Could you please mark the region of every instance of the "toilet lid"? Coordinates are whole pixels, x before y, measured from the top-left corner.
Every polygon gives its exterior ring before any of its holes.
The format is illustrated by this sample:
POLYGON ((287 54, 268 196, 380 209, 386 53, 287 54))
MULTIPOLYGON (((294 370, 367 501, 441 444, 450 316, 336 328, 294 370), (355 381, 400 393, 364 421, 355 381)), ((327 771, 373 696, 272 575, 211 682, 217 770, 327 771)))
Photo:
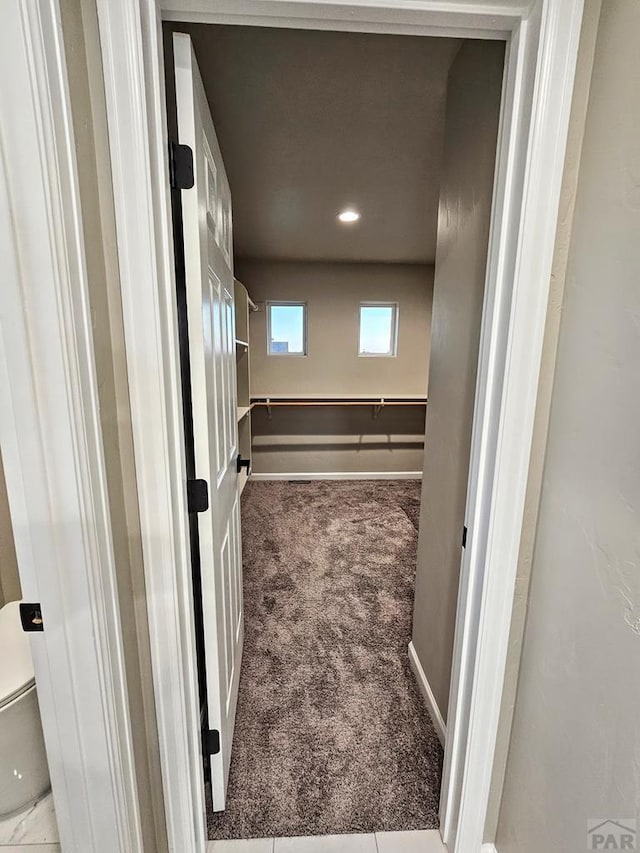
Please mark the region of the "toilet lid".
POLYGON ((34 683, 34 673, 28 637, 23 631, 20 619, 19 608, 20 602, 16 601, 7 604, 0 609, 0 707, 5 705, 23 692, 34 683))

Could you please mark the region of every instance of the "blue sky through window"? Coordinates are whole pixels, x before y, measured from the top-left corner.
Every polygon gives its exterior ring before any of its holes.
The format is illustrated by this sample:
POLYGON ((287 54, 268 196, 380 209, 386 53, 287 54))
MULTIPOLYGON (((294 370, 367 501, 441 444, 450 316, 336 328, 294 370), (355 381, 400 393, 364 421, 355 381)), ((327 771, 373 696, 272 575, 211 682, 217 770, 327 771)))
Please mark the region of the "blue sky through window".
POLYGON ((393 355, 395 346, 395 306, 391 305, 372 306, 362 305, 360 309, 360 331, 359 354, 364 355, 393 355))
POLYGON ((283 305, 273 304, 269 306, 270 312, 270 330, 269 353, 274 354, 305 354, 304 330, 305 326, 304 316, 305 306, 301 304, 293 305, 283 305))

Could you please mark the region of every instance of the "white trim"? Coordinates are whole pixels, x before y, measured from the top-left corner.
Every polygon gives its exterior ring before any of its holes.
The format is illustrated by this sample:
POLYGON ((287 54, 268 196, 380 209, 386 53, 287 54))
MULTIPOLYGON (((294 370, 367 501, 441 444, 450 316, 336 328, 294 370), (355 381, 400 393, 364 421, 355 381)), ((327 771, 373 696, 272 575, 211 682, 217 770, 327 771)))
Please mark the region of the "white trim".
POLYGON ((97 0, 104 72, 126 348, 152 662, 169 850, 202 853, 206 842, 193 605, 187 519, 186 482, 171 220, 170 213, 161 21, 154 0, 97 0))
POLYGON ((366 300, 360 302, 357 315, 358 333, 356 352, 358 357, 367 358, 397 358, 399 322, 399 302, 395 301, 378 301, 366 300), (370 353, 361 351, 362 335, 362 309, 371 307, 383 307, 392 309, 392 320, 390 332, 390 346, 388 352, 370 353))
POLYGON ((524 0, 398 0, 380 2, 373 0, 351 0, 345 3, 328 0, 214 0, 161 0, 162 18, 169 20, 207 23, 365 32, 494 39, 508 38, 514 27, 526 13, 529 4, 524 0))
POLYGON ((484 843, 481 849, 481 853, 497 853, 497 849, 494 843, 484 843))
POLYGON ((307 480, 422 480, 422 471, 397 471, 395 472, 323 472, 303 473, 299 472, 291 473, 252 473, 248 479, 258 481, 307 480))
POLYGON ((31 646, 62 849, 75 853, 142 853, 142 841, 128 704, 94 361, 76 160, 61 24, 56 0, 5 2, 0 39, 0 76, 11 84, 0 87, 1 160, 0 167, 0 238, 3 275, 0 296, 0 435, 23 597, 41 603, 45 632, 31 635, 31 646))
POLYGON ((267 330, 266 345, 266 357, 308 357, 308 307, 306 301, 280 300, 268 300, 265 302, 266 326, 267 330), (271 338, 271 308, 274 306, 287 307, 302 307, 303 311, 302 346, 302 352, 271 352, 271 345, 273 342, 271 338))
POLYGON ((487 276, 487 290, 478 375, 466 520, 469 533, 463 554, 448 715, 449 734, 454 746, 445 753, 441 815, 443 837, 454 853, 476 849, 484 830, 499 719, 525 499, 561 183, 583 5, 583 0, 544 1, 534 4, 510 44, 503 106, 513 104, 513 125, 503 116, 496 179, 496 204, 492 218, 487 276), (510 313, 507 329, 498 309, 489 310, 493 299, 510 313), (510 80, 515 83, 519 64, 523 75, 518 88, 510 92, 510 80), (510 176, 505 166, 509 161, 521 177, 510 176))
POLYGON ((416 678, 417 683, 439 738, 441 745, 445 748, 446 734, 446 726, 436 700, 424 671, 417 655, 413 641, 410 641, 408 648, 409 659, 411 668, 416 678))
MULTIPOLYGON (((469 535, 461 572, 441 809, 442 834, 452 853, 472 853, 480 849, 487 806, 524 501, 567 126, 583 0, 276 0, 162 0, 163 16, 186 21, 455 36, 509 37, 495 184, 466 517, 469 535)), ((170 226, 167 201, 166 131, 159 8, 154 0, 98 0, 106 86, 134 434, 160 742, 170 838, 173 849, 203 853, 202 794, 197 776, 195 658, 189 632, 192 620, 185 519, 184 473, 170 226)))

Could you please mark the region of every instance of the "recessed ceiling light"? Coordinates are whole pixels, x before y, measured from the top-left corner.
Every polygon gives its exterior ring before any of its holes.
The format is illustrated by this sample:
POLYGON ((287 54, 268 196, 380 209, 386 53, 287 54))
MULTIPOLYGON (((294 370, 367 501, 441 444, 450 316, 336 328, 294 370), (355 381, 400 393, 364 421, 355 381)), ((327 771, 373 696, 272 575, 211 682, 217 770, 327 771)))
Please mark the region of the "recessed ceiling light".
POLYGON ((341 222, 346 223, 352 223, 358 221, 360 218, 360 213, 352 209, 346 209, 339 213, 338 218, 341 222))

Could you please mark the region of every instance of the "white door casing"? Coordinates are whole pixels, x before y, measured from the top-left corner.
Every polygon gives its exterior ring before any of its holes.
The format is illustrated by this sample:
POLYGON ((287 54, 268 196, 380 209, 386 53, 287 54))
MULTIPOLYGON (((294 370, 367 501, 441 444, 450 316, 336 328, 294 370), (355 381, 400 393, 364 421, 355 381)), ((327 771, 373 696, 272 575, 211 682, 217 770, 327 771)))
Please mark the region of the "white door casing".
POLYGON ((113 546, 99 401, 80 188, 62 24, 57 0, 9 0, 3 4, 0 37, 0 223, 0 438, 23 600, 41 603, 44 631, 29 635, 61 847, 68 853, 142 853, 143 845, 118 593, 118 575, 113 546))
POLYGON ((231 200, 230 189, 190 37, 176 32, 173 37, 179 144, 189 145, 193 153, 194 187, 182 191, 183 227, 196 475, 209 483, 209 509, 198 516, 209 728, 220 732, 220 752, 210 757, 214 810, 224 810, 237 700, 243 638, 242 573, 237 462, 238 451, 237 428, 234 295, 231 200))
POLYGON ((168 198, 167 140, 161 20, 474 38, 506 38, 509 45, 487 276, 487 293, 477 395, 469 500, 470 536, 463 569, 447 741, 447 770, 443 781, 442 832, 454 853, 477 853, 481 845, 499 710, 535 403, 568 120, 583 0, 354 0, 97 0, 104 70, 135 451, 160 746, 170 849, 204 852, 201 777, 196 762, 198 736, 189 556, 184 528, 185 500, 173 254, 168 198), (156 428, 150 437, 147 426, 151 411, 156 428))

